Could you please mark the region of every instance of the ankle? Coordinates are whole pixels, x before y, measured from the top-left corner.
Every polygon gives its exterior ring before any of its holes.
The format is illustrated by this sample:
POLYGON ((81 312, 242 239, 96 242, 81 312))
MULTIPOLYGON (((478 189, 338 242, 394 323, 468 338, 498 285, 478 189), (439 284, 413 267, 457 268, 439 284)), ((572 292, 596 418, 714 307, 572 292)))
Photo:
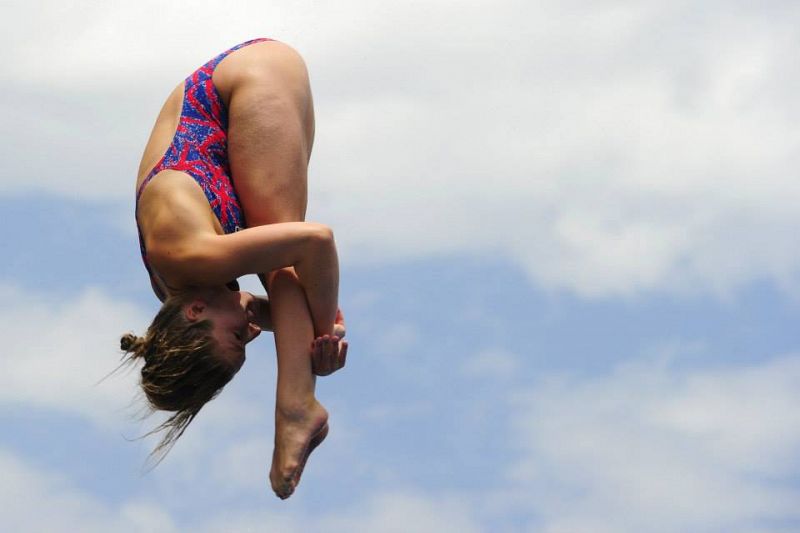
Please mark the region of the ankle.
POLYGON ((312 412, 317 410, 322 407, 313 394, 303 397, 299 397, 295 394, 289 398, 279 399, 276 403, 276 414, 285 419, 296 420, 304 419, 312 412))

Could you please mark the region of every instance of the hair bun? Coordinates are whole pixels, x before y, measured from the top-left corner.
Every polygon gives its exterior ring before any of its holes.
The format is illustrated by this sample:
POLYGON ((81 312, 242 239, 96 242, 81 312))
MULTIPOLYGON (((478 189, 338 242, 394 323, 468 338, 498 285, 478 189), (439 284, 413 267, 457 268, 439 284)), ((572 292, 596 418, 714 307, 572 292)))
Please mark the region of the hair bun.
POLYGON ((127 333, 121 337, 120 342, 120 347, 123 351, 128 352, 136 351, 135 350, 137 346, 141 341, 141 339, 135 335, 131 333, 127 333))

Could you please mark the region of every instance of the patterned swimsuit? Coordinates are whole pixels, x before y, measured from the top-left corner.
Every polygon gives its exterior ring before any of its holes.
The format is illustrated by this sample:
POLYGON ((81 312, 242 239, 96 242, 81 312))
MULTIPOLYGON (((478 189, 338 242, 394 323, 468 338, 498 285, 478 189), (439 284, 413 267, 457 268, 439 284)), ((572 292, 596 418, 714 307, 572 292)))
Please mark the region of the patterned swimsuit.
MULTIPOLYGON (((164 155, 142 182, 136 194, 137 214, 139 199, 145 187, 155 175, 164 170, 175 170, 184 172, 193 178, 202 188, 210 206, 226 234, 234 232, 246 227, 244 218, 230 172, 227 149, 227 137, 228 121, 227 110, 212 80, 213 73, 218 64, 229 54, 243 47, 271 39, 259 38, 240 44, 220 54, 197 70, 185 80, 183 101, 179 124, 172 141, 164 155)), ((158 276, 150 266, 137 218, 141 254, 156 294, 162 301, 166 296, 154 279, 158 276)))

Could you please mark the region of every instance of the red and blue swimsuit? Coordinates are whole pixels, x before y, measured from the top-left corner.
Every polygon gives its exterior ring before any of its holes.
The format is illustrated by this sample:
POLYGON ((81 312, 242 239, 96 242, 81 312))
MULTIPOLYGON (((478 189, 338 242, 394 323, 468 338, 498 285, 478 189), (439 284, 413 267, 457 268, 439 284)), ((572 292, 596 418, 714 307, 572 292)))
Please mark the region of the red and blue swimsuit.
MULTIPOLYGON (((164 155, 142 182, 137 192, 136 199, 137 204, 144 188, 155 175, 164 170, 175 170, 184 172, 193 178, 203 189, 210 206, 226 234, 235 232, 245 227, 245 221, 230 171, 227 148, 227 137, 228 121, 227 110, 212 80, 213 73, 218 64, 230 53, 248 45, 269 40, 261 38, 242 43, 220 54, 199 68, 185 80, 183 104, 179 123, 173 139, 164 155)), ((154 273, 149 265, 143 239, 139 230, 139 241, 143 260, 152 280, 154 273)), ((152 285, 161 300, 165 296, 156 282, 152 285)))

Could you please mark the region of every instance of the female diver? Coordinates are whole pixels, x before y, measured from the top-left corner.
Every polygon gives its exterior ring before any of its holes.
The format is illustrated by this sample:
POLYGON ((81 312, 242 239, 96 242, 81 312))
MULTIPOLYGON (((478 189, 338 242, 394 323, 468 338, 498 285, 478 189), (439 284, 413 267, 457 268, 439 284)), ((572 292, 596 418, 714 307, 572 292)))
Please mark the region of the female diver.
POLYGON ((214 398, 241 367, 245 359, 245 346, 265 329, 274 331, 278 364, 274 449, 269 481, 279 498, 288 498, 296 488, 309 453, 328 435, 327 410, 315 399, 315 375, 327 375, 344 366, 347 351, 342 314, 338 309, 338 260, 332 232, 327 226, 304 221, 307 202, 307 169, 314 137, 314 112, 307 72, 302 58, 290 46, 268 39, 258 39, 238 45, 207 62, 173 90, 160 112, 144 152, 138 173, 136 214, 142 256, 156 294, 164 303, 143 338, 128 334, 120 340, 128 360, 142 359, 141 386, 152 408, 175 413, 156 429, 167 432, 153 453, 163 457, 206 402, 214 398), (237 277, 257 273, 269 294, 269 301, 238 290, 237 277))

